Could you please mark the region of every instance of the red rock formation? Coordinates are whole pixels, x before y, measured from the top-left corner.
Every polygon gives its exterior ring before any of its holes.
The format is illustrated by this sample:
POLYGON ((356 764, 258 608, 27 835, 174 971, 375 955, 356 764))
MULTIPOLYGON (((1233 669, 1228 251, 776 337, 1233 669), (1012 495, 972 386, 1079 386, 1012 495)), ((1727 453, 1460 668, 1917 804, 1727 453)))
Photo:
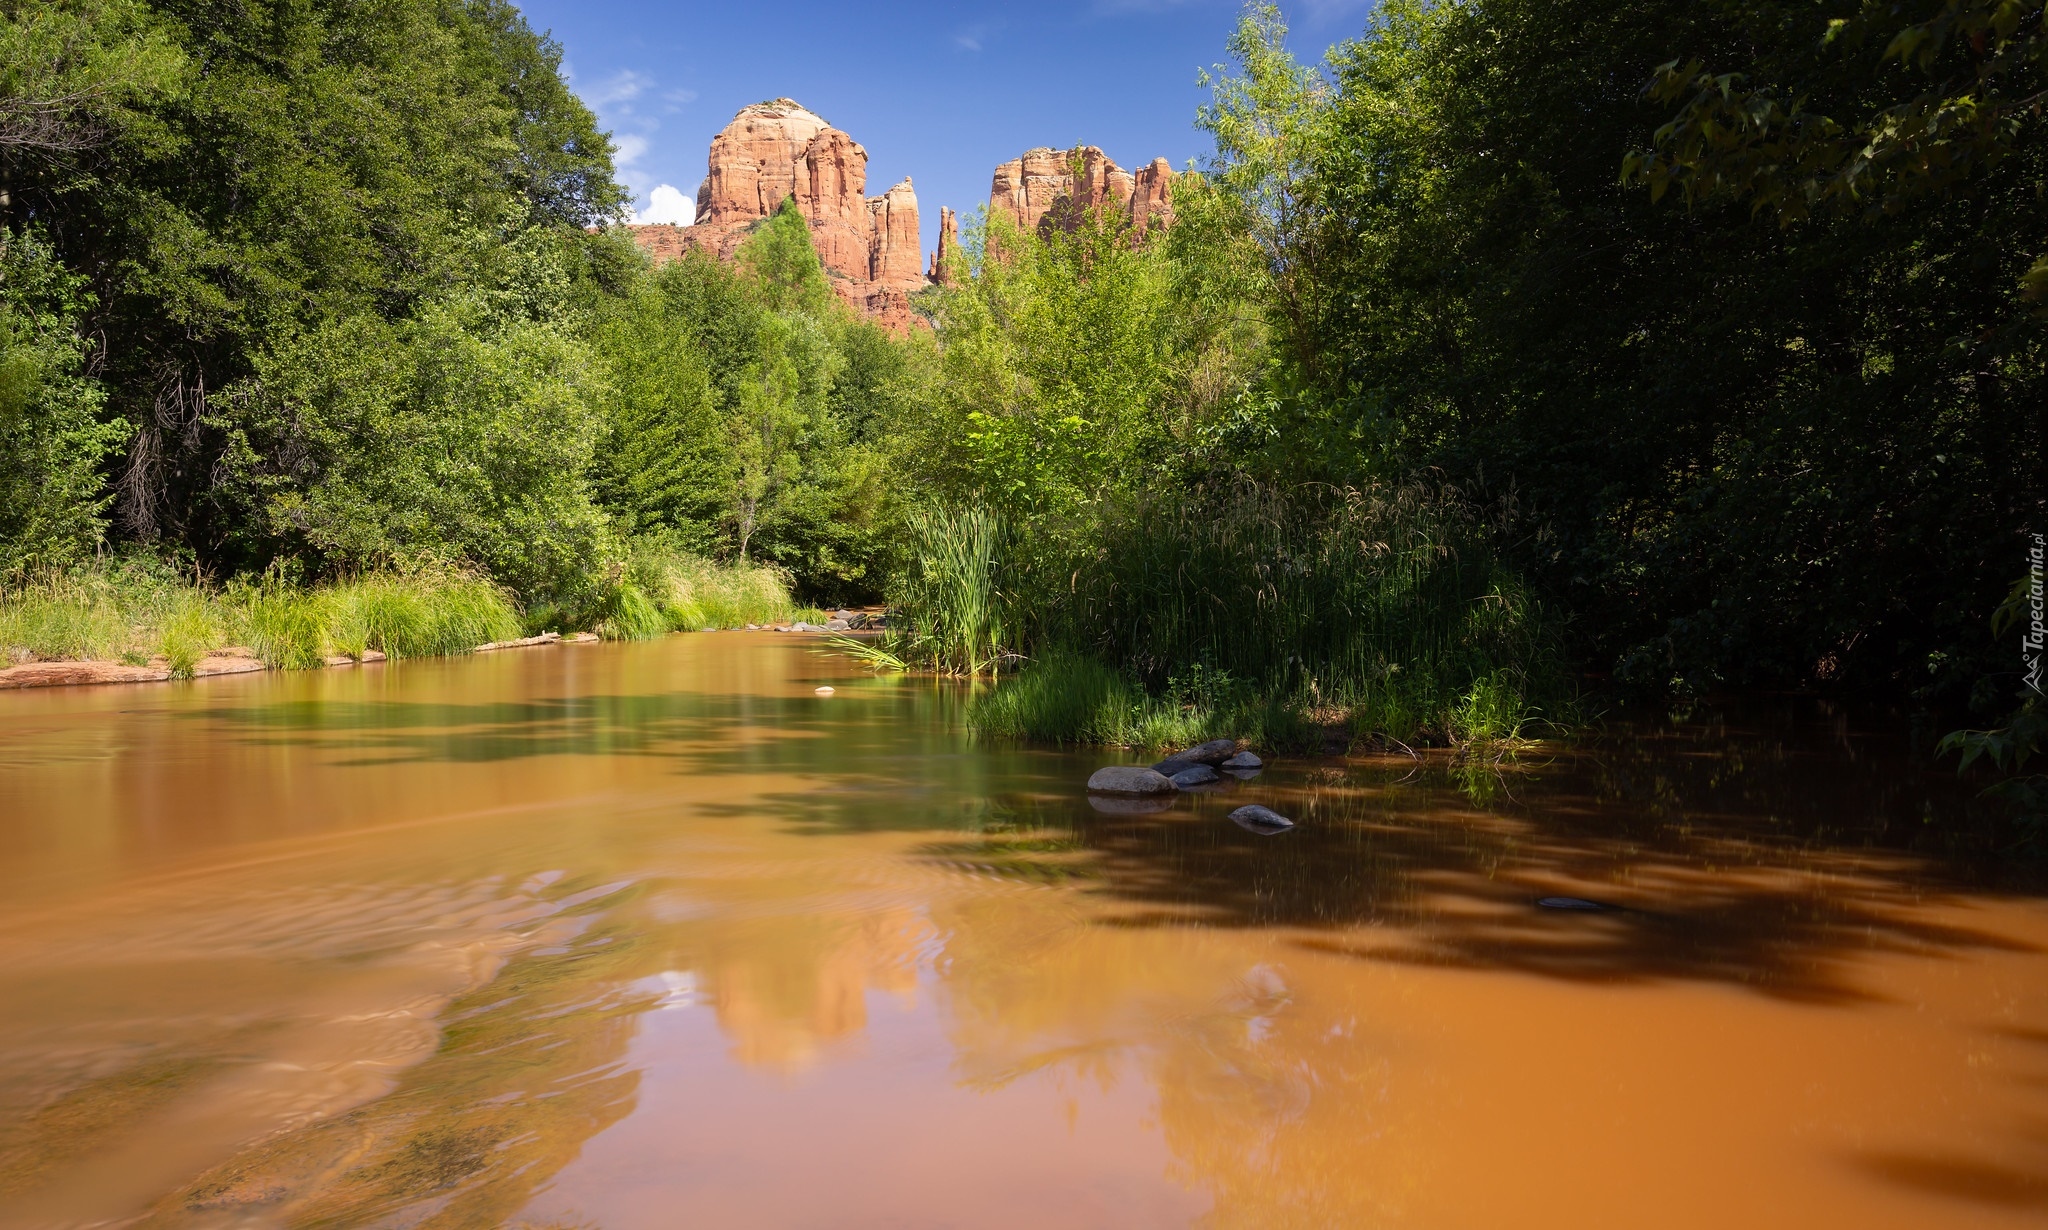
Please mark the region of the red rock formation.
POLYGON ((697 194, 696 224, 685 228, 658 225, 630 227, 636 241, 657 263, 680 255, 685 243, 730 260, 754 226, 777 211, 790 197, 811 226, 812 241, 837 295, 893 327, 908 327, 912 317, 907 296, 923 285, 917 200, 908 177, 878 198, 865 197, 867 153, 856 141, 792 100, 784 98, 743 108, 710 145, 707 174, 697 194))
POLYGON ((958 225, 957 216, 951 208, 941 207, 940 227, 936 251, 932 255, 927 276, 928 281, 937 284, 944 284, 948 279, 947 268, 958 246, 958 225))
POLYGON ((1065 153, 1041 146, 995 168, 989 201, 993 212, 1005 214, 1022 230, 1033 230, 1061 199, 1081 208, 1111 205, 1119 208, 1140 234, 1156 221, 1171 217, 1167 191, 1174 174, 1166 158, 1157 158, 1134 175, 1113 163, 1098 146, 1081 146, 1065 153))
POLYGON ((868 280, 896 286, 914 288, 922 283, 918 206, 910 178, 906 178, 882 196, 866 201, 872 238, 868 280))

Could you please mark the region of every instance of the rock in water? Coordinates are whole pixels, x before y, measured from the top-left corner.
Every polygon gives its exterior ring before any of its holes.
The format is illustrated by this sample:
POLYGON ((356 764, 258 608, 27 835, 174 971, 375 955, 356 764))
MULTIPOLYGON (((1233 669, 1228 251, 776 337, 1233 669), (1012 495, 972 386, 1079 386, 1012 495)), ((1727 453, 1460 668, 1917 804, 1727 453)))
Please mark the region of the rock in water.
POLYGON ((1088 779, 1087 787, 1090 792, 1139 796, 1170 794, 1178 789, 1172 779, 1151 769, 1140 766, 1108 766, 1098 770, 1088 779))
POLYGON ((1169 776, 1196 765, 1215 766, 1236 751, 1235 741, 1227 739, 1218 739, 1199 744, 1172 755, 1152 767, 1157 771, 1169 776))
POLYGON ((1214 769, 1206 765, 1198 764, 1170 775, 1170 779, 1175 786, 1183 789, 1209 784, 1221 780, 1221 775, 1214 769))
POLYGON ((1292 821, 1260 805, 1248 805, 1234 810, 1227 816, 1231 821, 1250 831, 1264 835, 1272 835, 1295 827, 1292 821))
POLYGON ((1263 767, 1263 762, 1260 757, 1248 751, 1244 751, 1236 754, 1221 762, 1220 768, 1235 770, 1255 770, 1263 767))
POLYGON ((827 620, 824 626, 826 631, 839 632, 849 630, 851 624, 845 619, 836 617, 827 620))
POLYGON ((1593 912, 1611 911, 1619 908, 1609 904, 1588 899, 1564 896, 1538 898, 1536 904, 1541 908, 1570 911, 1593 912))

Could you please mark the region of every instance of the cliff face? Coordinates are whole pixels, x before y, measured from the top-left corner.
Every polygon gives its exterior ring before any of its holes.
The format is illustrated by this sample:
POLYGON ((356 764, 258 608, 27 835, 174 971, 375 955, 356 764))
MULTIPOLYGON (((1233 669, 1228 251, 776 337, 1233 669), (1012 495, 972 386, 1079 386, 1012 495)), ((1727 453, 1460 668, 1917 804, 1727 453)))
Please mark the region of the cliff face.
POLYGON ((1036 229, 1049 214, 1057 214, 1056 220, 1077 216, 1080 210, 1107 205, 1119 210, 1139 234, 1170 217, 1168 190, 1174 173, 1166 158, 1157 158, 1134 173, 1117 166, 1098 146, 1081 146, 1066 152, 1041 146, 995 168, 990 195, 991 211, 1006 214, 1022 230, 1036 229))
MULTIPOLYGON (((945 281, 945 265, 958 247, 958 220, 950 209, 942 210, 938 250, 927 263, 922 259, 917 198, 908 177, 875 198, 866 196, 867 151, 847 134, 792 100, 784 98, 743 108, 710 145, 707 174, 697 194, 695 226, 654 225, 630 227, 638 244, 657 262, 675 258, 692 246, 730 260, 753 227, 791 198, 810 225, 813 243, 837 295, 893 327, 906 328, 912 320, 908 297, 927 283, 945 281)), ((1119 167, 1097 146, 1079 146, 1069 152, 1040 147, 995 168, 989 206, 1025 229, 1072 225, 1084 209, 1106 206, 1119 211, 1139 235, 1170 218, 1169 188, 1175 172, 1163 157, 1131 172, 1119 167)))
POLYGON ((743 108, 710 145, 707 174, 697 194, 696 223, 690 227, 644 226, 631 228, 637 243, 657 261, 679 256, 685 243, 730 260, 755 223, 774 214, 790 196, 811 226, 812 239, 833 288, 842 299, 897 328, 910 323, 908 295, 924 284, 916 196, 908 178, 878 197, 866 197, 867 151, 847 134, 786 97, 743 108))

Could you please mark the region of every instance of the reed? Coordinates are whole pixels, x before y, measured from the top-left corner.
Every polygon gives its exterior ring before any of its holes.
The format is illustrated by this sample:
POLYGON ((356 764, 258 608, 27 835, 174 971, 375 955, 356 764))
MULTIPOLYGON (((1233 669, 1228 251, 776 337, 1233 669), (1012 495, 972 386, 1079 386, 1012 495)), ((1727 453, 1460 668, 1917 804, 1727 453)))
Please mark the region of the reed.
POLYGON ((964 676, 997 674, 1018 652, 1012 636, 1017 625, 1008 608, 1012 599, 996 585, 1003 528, 997 515, 983 508, 914 510, 905 521, 909 562, 892 589, 892 625, 884 644, 888 652, 919 669, 964 676))

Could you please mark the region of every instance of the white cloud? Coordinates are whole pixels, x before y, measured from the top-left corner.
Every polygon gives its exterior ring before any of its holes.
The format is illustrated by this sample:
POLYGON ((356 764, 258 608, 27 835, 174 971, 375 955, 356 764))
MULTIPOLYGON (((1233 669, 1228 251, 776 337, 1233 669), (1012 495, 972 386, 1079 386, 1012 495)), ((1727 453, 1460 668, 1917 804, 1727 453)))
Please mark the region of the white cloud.
POLYGON ((647 152, 649 145, 648 139, 644 136, 636 133, 617 133, 613 138, 615 147, 614 162, 616 167, 623 169, 634 163, 647 152))
POLYGON ((694 223, 694 201, 674 186, 664 183, 652 188, 648 208, 634 213, 632 221, 636 224, 672 223, 683 227, 694 223))
POLYGON ((628 102, 636 98, 654 83, 651 77, 630 69, 622 69, 583 94, 584 101, 595 108, 601 108, 614 104, 628 102))
POLYGON ((980 22, 964 27, 954 34, 952 40, 955 46, 965 51, 977 53, 983 50, 984 44, 992 34, 998 31, 1004 23, 998 22, 980 22))

